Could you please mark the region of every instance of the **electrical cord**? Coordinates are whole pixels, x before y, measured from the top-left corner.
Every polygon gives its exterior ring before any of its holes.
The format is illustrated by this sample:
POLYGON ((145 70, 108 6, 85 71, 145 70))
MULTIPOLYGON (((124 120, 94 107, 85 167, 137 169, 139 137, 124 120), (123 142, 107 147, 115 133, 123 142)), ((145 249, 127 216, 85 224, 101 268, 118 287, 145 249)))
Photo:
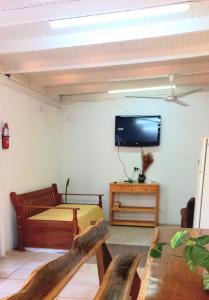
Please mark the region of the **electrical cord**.
MULTIPOLYGON (((127 173, 125 164, 124 163, 121 158, 120 153, 120 148, 118 145, 118 150, 117 152, 119 160, 123 167, 125 177, 126 176, 128 180, 128 181, 132 182, 134 181, 133 178, 136 171, 133 171, 133 173, 131 177, 129 177, 127 173)), ((160 183, 156 181, 155 181, 150 178, 146 176, 146 179, 153 183, 160 183)), ((142 171, 143 170, 139 168, 140 174, 142 171)), ((142 148, 141 149, 142 151, 142 148)))
POLYGON ((131 180, 134 181, 133 178, 136 171, 134 170, 131 177, 131 180))
MULTIPOLYGON (((118 152, 117 150, 119 160, 123 167, 123 169, 124 173, 128 180, 128 181, 132 182, 134 181, 133 178, 136 171, 133 171, 133 173, 131 177, 129 177, 126 171, 126 167, 124 163, 121 158, 120 153, 120 146, 118 146, 118 152)), ((131 114, 134 114, 132 113, 124 108, 124 107, 114 100, 111 100, 127 112, 131 114)), ((146 176, 147 180, 148 180, 153 183, 158 183, 158 182, 153 180, 146 176)), ((142 173, 142 159, 141 159, 141 168, 139 168, 139 172, 142 173)), ((140 146, 141 157, 142 158, 143 148, 141 147, 140 146)), ((118 137, 116 134, 115 139, 116 137, 116 141, 118 141, 118 137)))
POLYGON ((134 113, 128 110, 122 105, 115 100, 117 99, 112 99, 110 100, 114 103, 124 111, 130 115, 134 115, 134 113))
POLYGON ((130 182, 130 179, 132 182, 132 178, 129 177, 127 173, 125 164, 124 163, 121 158, 120 153, 120 149, 119 148, 121 147, 118 146, 118 152, 117 150, 118 157, 120 162, 123 167, 124 174, 130 182))

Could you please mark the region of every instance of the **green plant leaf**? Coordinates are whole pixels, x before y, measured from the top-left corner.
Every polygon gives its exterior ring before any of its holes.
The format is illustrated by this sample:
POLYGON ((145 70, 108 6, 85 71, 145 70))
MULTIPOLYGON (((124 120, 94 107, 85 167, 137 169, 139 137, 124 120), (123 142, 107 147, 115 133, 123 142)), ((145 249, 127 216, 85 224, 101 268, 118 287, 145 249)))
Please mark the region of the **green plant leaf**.
POLYGON ((184 257, 186 261, 187 262, 191 260, 191 250, 192 246, 186 246, 183 253, 184 255, 184 257))
POLYGON ((202 279, 204 289, 207 290, 209 290, 209 273, 205 273, 207 274, 203 275, 203 281, 202 279))
POLYGON ((188 232, 188 230, 184 230, 186 231, 179 231, 174 234, 170 241, 170 244, 171 248, 176 248, 182 245, 183 242, 188 232))
POLYGON ((191 247, 191 258, 194 263, 196 266, 199 265, 203 267, 205 267, 205 263, 209 258, 209 251, 205 248, 201 246, 196 245, 191 247))
POLYGON ((183 253, 184 255, 185 260, 189 267, 190 271, 195 271, 196 267, 196 266, 192 260, 191 253, 192 246, 186 246, 183 253))
POLYGON ((162 255, 163 250, 163 246, 167 245, 169 244, 165 243, 161 242, 161 243, 156 244, 154 248, 152 248, 150 252, 150 256, 154 258, 160 258, 162 255))
MULTIPOLYGON (((209 268, 209 251, 205 248, 196 244, 191 244, 190 246, 186 246, 184 250, 184 257, 190 269, 190 271, 194 271, 198 265, 203 267, 208 270, 209 268)), ((207 290, 209 290, 209 274, 207 271, 206 275, 203 275, 203 279, 202 280, 204 289, 207 290)))
POLYGON ((197 245, 190 245, 185 247, 184 252, 184 256, 185 260, 189 266, 190 270, 193 271, 195 270, 197 266, 200 266, 206 269, 207 270, 209 270, 209 251, 205 248, 196 244, 197 245))
POLYGON ((205 257, 201 264, 202 268, 203 266, 208 272, 209 270, 209 255, 206 257, 205 257))
POLYGON ((203 236, 196 238, 190 238, 190 240, 195 241, 197 245, 202 246, 203 246, 209 243, 209 235, 203 235, 203 236))
POLYGON ((192 246, 196 245, 196 241, 191 238, 186 242, 187 247, 188 246, 192 246))

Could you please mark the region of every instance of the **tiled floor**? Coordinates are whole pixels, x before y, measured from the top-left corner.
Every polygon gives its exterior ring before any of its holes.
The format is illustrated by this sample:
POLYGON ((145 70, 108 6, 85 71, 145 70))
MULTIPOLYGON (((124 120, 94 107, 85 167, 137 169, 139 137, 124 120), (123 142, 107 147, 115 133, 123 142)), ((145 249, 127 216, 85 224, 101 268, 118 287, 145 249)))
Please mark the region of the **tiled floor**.
POLYGON ((144 227, 140 227, 120 226, 110 226, 110 236, 107 242, 107 243, 114 244, 136 245, 143 246, 150 246, 152 240, 153 228, 144 227))
MULTIPOLYGON (((24 251, 25 252, 10 251, 6 256, 0 259, 0 298, 5 297, 19 290, 32 270, 41 265, 61 255, 60 253, 43 253, 24 251)), ((85 263, 80 269, 67 286, 63 290, 60 294, 57 300, 92 300, 99 286, 97 270, 96 264, 85 263)), ((115 226, 110 228, 110 237, 107 243, 116 244, 139 245, 146 246, 150 246, 152 234, 152 229, 148 228, 127 227, 115 226)), ((140 270, 140 273, 143 277, 143 270, 140 270)))

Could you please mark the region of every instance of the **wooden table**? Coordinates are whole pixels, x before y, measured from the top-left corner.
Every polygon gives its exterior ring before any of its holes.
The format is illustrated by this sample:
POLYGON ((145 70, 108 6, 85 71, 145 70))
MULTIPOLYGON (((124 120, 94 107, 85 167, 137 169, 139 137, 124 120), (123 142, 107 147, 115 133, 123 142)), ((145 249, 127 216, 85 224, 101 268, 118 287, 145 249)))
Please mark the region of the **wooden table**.
POLYGON ((124 183, 118 182, 120 183, 111 183, 110 186, 109 204, 110 224, 113 225, 118 225, 139 226, 147 226, 154 227, 158 225, 158 221, 159 199, 159 184, 131 183, 124 183), (118 207, 115 206, 115 194, 119 193, 128 194, 139 194, 146 195, 150 194, 154 195, 155 202, 154 206, 150 206, 148 199, 147 202, 147 206, 140 206, 140 196, 137 201, 137 205, 133 206, 125 205, 122 204, 118 207), (141 213, 145 214, 148 213, 152 216, 153 220, 140 220, 139 217, 134 219, 117 219, 114 213, 127 213, 131 214, 136 215, 136 213, 141 213))
MULTIPOLYGON (((209 292, 204 291, 201 284, 202 273, 203 269, 199 268, 194 272, 190 272, 188 267, 183 257, 183 246, 172 251, 166 248, 161 259, 154 259, 148 256, 145 272, 145 276, 143 280, 137 300, 205 300, 209 300, 209 292)), ((183 230, 182 228, 162 227, 160 228, 156 228, 154 232, 153 244, 161 241, 168 242, 173 234, 178 230, 183 230)), ((200 235, 209 234, 209 230, 202 230, 192 229, 191 233, 194 237, 200 235)))

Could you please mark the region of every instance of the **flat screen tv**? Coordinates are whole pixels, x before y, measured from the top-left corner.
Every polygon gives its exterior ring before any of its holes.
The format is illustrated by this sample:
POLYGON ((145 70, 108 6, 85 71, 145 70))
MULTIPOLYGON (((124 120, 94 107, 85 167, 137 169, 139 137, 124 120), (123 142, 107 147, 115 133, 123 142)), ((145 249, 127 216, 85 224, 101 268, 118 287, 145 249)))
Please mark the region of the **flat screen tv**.
POLYGON ((160 143, 161 116, 158 115, 154 116, 115 116, 115 145, 118 146, 145 147, 154 146, 158 146, 160 143))

